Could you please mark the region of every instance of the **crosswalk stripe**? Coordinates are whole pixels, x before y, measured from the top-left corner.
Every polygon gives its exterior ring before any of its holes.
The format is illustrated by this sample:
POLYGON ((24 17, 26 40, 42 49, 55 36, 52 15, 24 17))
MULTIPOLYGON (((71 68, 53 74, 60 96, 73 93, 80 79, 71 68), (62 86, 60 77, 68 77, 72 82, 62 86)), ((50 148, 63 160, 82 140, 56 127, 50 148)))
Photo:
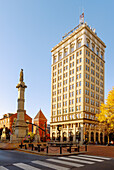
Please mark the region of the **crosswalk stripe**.
POLYGON ((95 162, 86 161, 78 159, 74 159, 65 157, 59 157, 59 159, 62 159, 71 161, 83 163, 90 164, 94 164, 95 162))
POLYGON ((89 155, 80 155, 82 154, 78 155, 83 157, 84 156, 93 158, 97 158, 107 160, 111 160, 111 158, 102 157, 89 155))
POLYGON ((17 164, 13 164, 13 165, 25 170, 40 170, 42 169, 36 168, 35 167, 22 163, 15 163, 17 164))
POLYGON ((56 165, 49 163, 37 160, 35 161, 30 161, 33 163, 44 166, 57 170, 59 169, 60 170, 69 170, 69 168, 67 168, 56 165))
POLYGON ((2 166, 0 166, 0 170, 8 170, 8 169, 2 166))
POLYGON ((58 163, 72 166, 77 167, 83 167, 85 165, 79 164, 75 164, 77 163, 68 162, 59 160, 55 159, 57 160, 53 159, 47 159, 47 161, 55 162, 58 163))
POLYGON ((68 157, 75 158, 83 159, 87 160, 99 162, 103 162, 105 160, 100 160, 91 158, 87 158, 78 156, 70 156, 68 157))

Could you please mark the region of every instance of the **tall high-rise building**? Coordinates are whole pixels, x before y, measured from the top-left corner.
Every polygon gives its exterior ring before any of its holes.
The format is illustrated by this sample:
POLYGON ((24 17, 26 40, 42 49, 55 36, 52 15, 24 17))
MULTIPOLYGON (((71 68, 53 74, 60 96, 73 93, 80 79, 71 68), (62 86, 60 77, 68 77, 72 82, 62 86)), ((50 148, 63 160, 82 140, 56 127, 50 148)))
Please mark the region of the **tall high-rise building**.
POLYGON ((96 35, 95 29, 90 29, 92 28, 86 24, 88 23, 81 23, 67 34, 63 37, 62 41, 52 48, 52 64, 51 69, 52 67, 51 76, 51 111, 50 134, 51 139, 58 139, 61 141, 67 141, 82 142, 86 140, 94 142, 104 142, 105 134, 103 127, 99 125, 96 119, 96 113, 99 113, 100 109, 100 104, 104 102, 104 80, 105 60, 104 55, 106 46, 102 40, 96 35))

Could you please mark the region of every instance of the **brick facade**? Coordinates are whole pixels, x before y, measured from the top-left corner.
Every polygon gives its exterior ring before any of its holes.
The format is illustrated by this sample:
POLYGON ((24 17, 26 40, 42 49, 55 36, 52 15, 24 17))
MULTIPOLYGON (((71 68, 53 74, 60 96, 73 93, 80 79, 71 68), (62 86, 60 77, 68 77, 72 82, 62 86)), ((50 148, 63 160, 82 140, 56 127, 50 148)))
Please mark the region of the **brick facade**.
MULTIPOLYGON (((45 130, 45 127, 47 129, 47 120, 42 111, 40 110, 36 116, 35 116, 34 120, 34 124, 39 126, 41 128, 45 130)), ((40 129, 39 130, 39 134, 41 139, 43 139, 45 136, 45 132, 40 129)), ((36 126, 34 126, 34 133, 36 133, 36 126)), ((47 134, 47 130, 46 131, 46 135, 49 136, 49 134, 47 134)))
MULTIPOLYGON (((1 120, 0 118, 0 128, 3 128, 4 124, 6 128, 7 126, 8 130, 9 128, 11 133, 12 133, 12 126, 14 121, 16 121, 17 117, 17 113, 13 114, 11 113, 12 114, 9 113, 7 114, 5 114, 1 120)), ((25 121, 32 123, 32 118, 26 114, 26 110, 25 112, 25 121)), ((30 124, 29 123, 28 128, 29 133, 31 131, 32 133, 32 124, 30 124)))

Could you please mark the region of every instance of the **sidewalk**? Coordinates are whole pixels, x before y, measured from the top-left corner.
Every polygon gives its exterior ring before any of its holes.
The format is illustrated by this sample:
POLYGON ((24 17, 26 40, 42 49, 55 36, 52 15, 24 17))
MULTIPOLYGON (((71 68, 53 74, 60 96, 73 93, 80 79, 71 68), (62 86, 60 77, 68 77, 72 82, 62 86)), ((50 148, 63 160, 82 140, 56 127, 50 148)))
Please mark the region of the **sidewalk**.
POLYGON ((0 143, 0 150, 13 150, 18 148, 19 147, 19 143, 12 143, 14 144, 8 143, 0 143))
POLYGON ((68 153, 70 152, 62 152, 62 154, 58 153, 60 152, 56 153, 53 152, 49 153, 44 152, 40 151, 42 152, 35 151, 31 151, 29 148, 29 150, 21 149, 17 149, 17 151, 25 152, 28 153, 35 154, 43 156, 65 156, 72 155, 85 154, 83 153, 87 154, 87 152, 86 151, 76 152, 68 153))
POLYGON ((114 146, 109 146, 95 145, 88 145, 88 150, 87 154, 90 155, 100 156, 109 157, 113 157, 114 159, 114 146))

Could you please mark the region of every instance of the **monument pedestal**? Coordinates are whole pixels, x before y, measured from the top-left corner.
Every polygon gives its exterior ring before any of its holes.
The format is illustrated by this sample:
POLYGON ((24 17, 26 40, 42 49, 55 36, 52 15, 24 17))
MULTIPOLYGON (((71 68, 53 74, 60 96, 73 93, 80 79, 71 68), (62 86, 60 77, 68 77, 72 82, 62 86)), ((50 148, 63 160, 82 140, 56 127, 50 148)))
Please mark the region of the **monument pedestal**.
POLYGON ((10 137, 10 143, 19 143, 17 139, 15 134, 11 134, 10 137))
POLYGON ((15 134, 17 138, 24 138, 25 137, 27 132, 27 128, 28 126, 24 120, 17 120, 15 127, 15 134))

